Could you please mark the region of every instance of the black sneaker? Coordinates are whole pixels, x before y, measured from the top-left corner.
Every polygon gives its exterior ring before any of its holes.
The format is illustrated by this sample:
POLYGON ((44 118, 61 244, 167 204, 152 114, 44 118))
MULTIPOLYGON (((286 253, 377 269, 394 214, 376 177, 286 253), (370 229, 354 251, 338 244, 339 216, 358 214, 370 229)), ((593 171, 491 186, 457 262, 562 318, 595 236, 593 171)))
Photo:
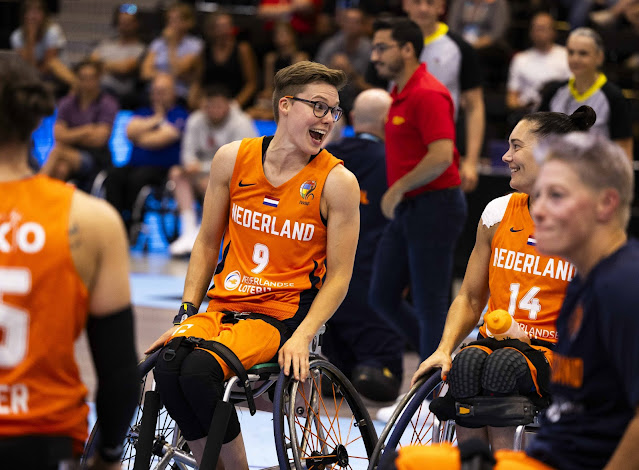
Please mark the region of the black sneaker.
POLYGON ((363 396, 374 401, 386 402, 395 400, 398 396, 401 384, 401 380, 397 377, 387 368, 379 368, 362 365, 354 368, 352 376, 352 383, 357 391, 363 396))

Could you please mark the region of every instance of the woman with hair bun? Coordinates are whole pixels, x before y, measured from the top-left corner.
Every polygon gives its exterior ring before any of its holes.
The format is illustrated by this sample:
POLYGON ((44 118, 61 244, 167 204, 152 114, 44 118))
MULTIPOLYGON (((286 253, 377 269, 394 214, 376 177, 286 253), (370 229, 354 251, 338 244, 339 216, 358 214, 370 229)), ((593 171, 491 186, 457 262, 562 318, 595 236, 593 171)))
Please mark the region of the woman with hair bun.
POLYGON ((618 86, 608 80, 605 74, 599 70, 604 60, 604 44, 600 35, 595 30, 583 27, 573 30, 567 40, 568 65, 572 73, 570 80, 551 82, 544 87, 542 98, 538 111, 552 111, 570 114, 582 105, 592 106, 597 116, 597 121, 591 132, 603 135, 618 144, 626 153, 629 159, 633 160, 633 141, 631 108, 629 103, 618 86))
MULTIPOLYGON (((542 256, 536 251, 534 225, 529 212, 531 193, 539 170, 533 152, 539 140, 551 134, 564 134, 575 131, 588 131, 597 120, 593 108, 582 106, 571 115, 554 112, 538 112, 524 116, 511 132, 508 150, 502 159, 510 169, 510 186, 518 192, 497 198, 487 205, 478 224, 475 246, 469 259, 463 283, 449 310, 441 341, 436 351, 420 365, 412 380, 413 384, 423 375, 434 368, 442 368, 442 378, 447 378, 450 386, 447 400, 439 403, 442 407, 454 406, 454 399, 464 399, 482 395, 526 395, 541 408, 549 405, 548 389, 552 351, 557 340, 555 324, 568 283, 575 273, 574 267, 559 257, 542 256), (485 326, 481 326, 478 340, 461 350, 453 361, 450 356, 475 328, 487 304, 487 312, 501 309, 509 312, 529 336, 530 346, 519 340, 499 341, 488 336, 485 326), (529 362, 537 369, 534 380, 529 362)), ((493 450, 513 447, 514 427, 469 428, 458 422, 456 428, 459 442, 475 437, 490 442, 493 450)))
POLYGON ((42 119, 55 111, 53 95, 39 77, 37 70, 15 53, 0 50, 0 330, 0 379, 3 407, 0 417, 0 458, 5 469, 13 467, 28 470, 48 470, 76 467, 87 437, 87 389, 81 380, 74 353, 74 343, 85 326, 98 378, 96 405, 101 437, 96 458, 89 466, 89 470, 119 470, 123 441, 139 396, 139 385, 130 300, 127 238, 118 214, 108 203, 88 195, 63 182, 35 174, 28 163, 31 135, 42 119), (117 348, 112 347, 115 335, 119 338, 117 348))

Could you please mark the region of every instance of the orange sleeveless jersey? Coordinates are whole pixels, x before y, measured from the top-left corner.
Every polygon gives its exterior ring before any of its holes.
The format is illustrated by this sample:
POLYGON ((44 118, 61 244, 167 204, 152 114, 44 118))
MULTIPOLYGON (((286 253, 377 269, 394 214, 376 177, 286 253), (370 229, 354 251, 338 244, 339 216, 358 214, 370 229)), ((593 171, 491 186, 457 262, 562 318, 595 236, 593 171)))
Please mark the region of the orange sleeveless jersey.
MULTIPOLYGON (((490 295, 487 312, 497 309, 507 310, 523 326, 530 337, 554 343, 557 342, 556 322, 568 283, 575 275, 575 266, 560 258, 540 255, 535 247, 534 225, 528 210, 528 194, 513 193, 491 243, 491 257, 489 271, 489 283, 490 295)), ((485 324, 479 330, 486 337, 485 324)))
POLYGON ((224 254, 214 277, 214 286, 207 295, 211 298, 207 311, 243 311, 266 314, 280 320, 293 319, 294 326, 300 323, 322 284, 325 274, 327 230, 320 213, 320 201, 326 178, 331 170, 342 162, 323 149, 294 177, 278 187, 272 186, 264 175, 262 162, 263 138, 251 138, 242 140, 230 184, 230 214, 224 244, 224 254))
POLYGON ((38 434, 71 436, 80 451, 87 435, 88 407, 84 401, 87 390, 81 381, 74 356, 74 343, 85 325, 88 305, 88 292, 76 271, 71 255, 68 233, 71 202, 74 191, 73 186, 42 176, 36 176, 18 181, 0 183, 0 307, 0 437, 38 434))

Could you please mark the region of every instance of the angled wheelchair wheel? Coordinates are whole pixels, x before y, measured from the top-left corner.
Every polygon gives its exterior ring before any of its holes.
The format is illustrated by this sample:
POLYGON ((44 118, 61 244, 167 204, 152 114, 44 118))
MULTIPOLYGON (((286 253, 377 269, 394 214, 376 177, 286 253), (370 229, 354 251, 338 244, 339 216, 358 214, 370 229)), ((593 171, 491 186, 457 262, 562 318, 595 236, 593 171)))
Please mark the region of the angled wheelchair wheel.
POLYGON ((275 389, 273 417, 276 449, 280 469, 301 469, 316 470, 346 468, 354 470, 367 468, 377 440, 377 435, 370 417, 359 396, 350 382, 334 365, 324 359, 312 359, 310 363, 310 377, 303 383, 293 380, 281 373, 275 389))
POLYGON ((157 209, 159 218, 159 226, 162 234, 169 244, 176 240, 180 234, 179 217, 179 210, 177 206, 177 203, 171 192, 165 187, 161 194, 159 197, 159 205, 157 209))
POLYGON ((384 466, 388 464, 385 460, 385 456, 393 455, 393 451, 407 445, 417 444, 422 445, 447 441, 454 442, 454 426, 453 422, 446 422, 442 427, 437 418, 429 409, 429 404, 432 399, 443 395, 447 392, 448 386, 440 380, 440 371, 436 370, 429 376, 424 378, 414 385, 406 396, 400 403, 384 429, 377 444, 369 470, 374 469, 378 466, 384 466))
MULTIPOLYGON (((186 442, 180 433, 175 423, 170 417, 167 411, 160 403, 157 393, 153 391, 154 385, 152 371, 160 351, 158 350, 141 362, 138 366, 138 370, 141 377, 142 389, 139 404, 125 438, 121 463, 121 469, 180 469, 195 468, 195 462, 186 447, 186 442), (144 443, 140 438, 145 435, 144 443), (157 412, 157 419, 153 419, 157 412), (145 411, 148 415, 145 420, 145 411)), ((90 460, 96 452, 100 437, 98 421, 96 422, 89 436, 81 462, 81 468, 86 469, 90 460)))

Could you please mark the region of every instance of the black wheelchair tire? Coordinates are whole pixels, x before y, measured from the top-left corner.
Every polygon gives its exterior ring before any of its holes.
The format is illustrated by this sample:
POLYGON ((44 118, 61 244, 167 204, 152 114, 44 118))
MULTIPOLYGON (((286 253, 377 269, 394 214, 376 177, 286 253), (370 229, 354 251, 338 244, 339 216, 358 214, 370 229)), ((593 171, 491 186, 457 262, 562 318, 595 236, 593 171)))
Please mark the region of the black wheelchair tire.
MULTIPOLYGON (((325 360, 317 358, 312 358, 309 365, 310 371, 317 371, 329 378, 334 386, 333 390, 338 390, 352 411, 356 426, 359 430, 366 452, 366 456, 369 460, 377 442, 377 433, 368 412, 359 395, 344 374, 331 363, 325 360)), ((291 432, 285 411, 294 381, 290 376, 286 377, 282 371, 276 384, 273 406, 273 416, 275 443, 279 466, 281 470, 291 470, 291 458, 288 454, 287 448, 291 448, 293 444, 286 443, 286 431, 291 432)), ((294 461, 294 467, 300 470, 308 467, 294 461)))
MULTIPOLYGON (((138 372, 142 382, 141 395, 139 401, 140 405, 136 413, 134 423, 137 424, 141 420, 142 412, 142 402, 144 395, 144 384, 148 373, 152 370, 156 363, 161 350, 158 350, 153 353, 141 361, 138 365, 138 372)), ((90 461, 97 451, 97 448, 100 437, 99 421, 96 421, 90 433, 81 459, 80 466, 81 469, 87 469, 90 461)), ((127 454, 127 445, 131 445, 132 449, 135 450, 135 444, 131 438, 132 426, 128 432, 124 442, 125 452, 122 458, 122 462, 133 457, 132 463, 135 457, 127 454)))
MULTIPOLYGON (((395 450, 399 444, 400 440, 416 412, 425 400, 430 397, 443 385, 440 374, 440 370, 436 370, 425 380, 421 384, 416 384, 417 389, 414 395, 399 416, 395 425, 390 433, 389 437, 384 449, 395 450)), ((379 457, 379 468, 387 468, 389 455, 394 455, 394 452, 382 452, 379 457)))

